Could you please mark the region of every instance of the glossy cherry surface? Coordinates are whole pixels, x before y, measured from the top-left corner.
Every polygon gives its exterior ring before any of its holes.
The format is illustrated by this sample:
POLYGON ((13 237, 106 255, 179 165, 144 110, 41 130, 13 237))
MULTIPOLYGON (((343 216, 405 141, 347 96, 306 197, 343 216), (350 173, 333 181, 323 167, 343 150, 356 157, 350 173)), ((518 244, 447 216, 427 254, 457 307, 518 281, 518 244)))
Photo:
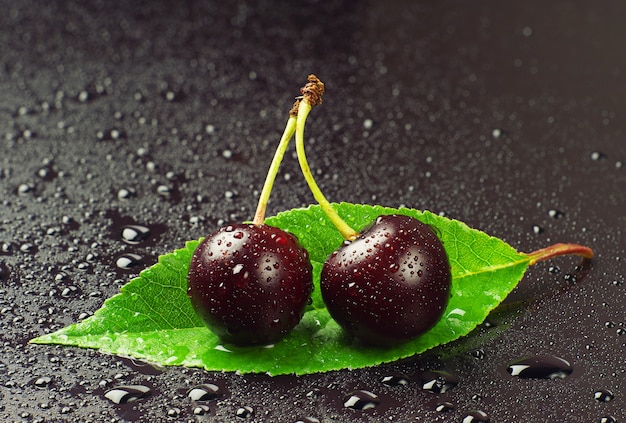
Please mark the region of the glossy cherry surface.
POLYGON ((386 345, 401 342, 417 337, 435 325, 444 312, 450 295, 451 279, 450 265, 442 243, 430 227, 411 217, 399 215, 379 216, 370 228, 362 232, 356 240, 346 243, 326 259, 321 275, 321 292, 329 313, 347 332, 370 344, 386 345))
POLYGON ((307 251, 299 245, 294 236, 280 229, 268 225, 236 224, 221 228, 204 239, 193 254, 188 276, 188 294, 194 308, 205 324, 225 342, 241 345, 270 344, 279 340, 298 324, 305 310, 312 291, 312 270, 307 251))

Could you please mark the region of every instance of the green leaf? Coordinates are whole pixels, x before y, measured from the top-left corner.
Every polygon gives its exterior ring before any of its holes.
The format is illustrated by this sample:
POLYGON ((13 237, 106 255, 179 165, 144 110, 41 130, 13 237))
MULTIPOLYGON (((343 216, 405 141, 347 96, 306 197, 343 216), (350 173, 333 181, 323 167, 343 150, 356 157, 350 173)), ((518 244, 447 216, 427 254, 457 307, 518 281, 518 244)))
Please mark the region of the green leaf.
POLYGON ((412 356, 467 335, 506 297, 522 278, 526 270, 537 258, 517 251, 503 241, 471 228, 461 222, 426 212, 403 208, 399 209, 342 203, 333 205, 348 224, 359 230, 383 214, 402 214, 412 216, 434 227, 440 236, 450 260, 453 277, 451 298, 444 316, 434 328, 416 339, 398 346, 387 348, 371 347, 356 343, 347 337, 326 311, 319 290, 319 274, 325 258, 343 243, 341 235, 336 231, 319 206, 292 210, 267 219, 267 223, 292 232, 309 252, 314 268, 315 287, 312 304, 297 327, 284 339, 273 346, 261 347, 238 347, 223 344, 197 317, 186 294, 186 276, 191 256, 200 241, 189 241, 184 248, 160 257, 158 263, 147 269, 121 289, 121 293, 105 301, 103 307, 86 320, 32 340, 36 344, 59 344, 98 349, 102 352, 137 358, 163 365, 180 365, 217 371, 264 372, 271 374, 304 374, 348 368, 361 368, 412 356))

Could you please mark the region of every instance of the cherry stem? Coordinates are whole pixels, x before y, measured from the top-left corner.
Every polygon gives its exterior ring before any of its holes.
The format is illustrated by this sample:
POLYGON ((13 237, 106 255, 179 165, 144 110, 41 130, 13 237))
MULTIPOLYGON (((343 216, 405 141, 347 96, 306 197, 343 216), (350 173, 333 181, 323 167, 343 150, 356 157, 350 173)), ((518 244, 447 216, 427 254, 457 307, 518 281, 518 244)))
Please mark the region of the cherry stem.
POLYGON ((307 161, 304 148, 304 128, 307 117, 312 108, 307 96, 305 95, 298 105, 298 109, 295 135, 298 160, 303 174, 315 199, 331 221, 346 240, 355 240, 359 234, 345 222, 337 213, 323 194, 317 184, 313 176, 307 161))
POLYGON ((530 265, 533 265, 538 262, 565 255, 577 255, 587 259, 593 258, 594 254, 591 248, 576 244, 559 243, 533 252, 525 254, 526 256, 530 258, 530 265))
POLYGON ((271 163, 259 199, 258 205, 253 220, 253 224, 258 226, 264 223, 267 206, 272 189, 281 163, 289 143, 296 129, 296 117, 291 115, 287 122, 285 129, 271 163))

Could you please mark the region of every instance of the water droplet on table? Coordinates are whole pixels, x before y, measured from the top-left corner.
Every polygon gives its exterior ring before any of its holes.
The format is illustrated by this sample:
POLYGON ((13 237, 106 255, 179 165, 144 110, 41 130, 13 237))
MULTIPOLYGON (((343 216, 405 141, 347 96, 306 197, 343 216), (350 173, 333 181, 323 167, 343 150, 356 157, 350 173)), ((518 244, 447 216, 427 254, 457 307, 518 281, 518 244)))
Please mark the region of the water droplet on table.
POLYGON ((435 408, 436 411, 441 413, 448 412, 455 410, 456 407, 452 403, 445 401, 444 402, 438 403, 435 408))
POLYGON ((599 402, 611 402, 615 397, 613 393, 609 390, 605 389, 600 389, 594 392, 594 398, 599 402))
POLYGON ((597 151, 593 151, 590 155, 591 160, 595 161, 599 161, 607 158, 607 157, 604 153, 597 151))
POLYGON ((210 409, 208 405, 204 404, 197 405, 199 406, 194 407, 193 412, 194 415, 204 415, 209 413, 210 411, 210 409))
POLYGON ((555 379, 561 379, 570 375, 573 371, 571 364, 565 360, 561 358, 553 356, 533 356, 520 359, 508 364, 507 369, 508 373, 514 376, 522 378, 555 379))
POLYGON ((181 413, 181 409, 176 407, 174 407, 167 410, 167 416, 170 417, 178 417, 181 413))
POLYGON ((407 376, 403 374, 392 374, 390 375, 384 376, 381 380, 382 383, 388 386, 401 386, 408 385, 410 382, 410 378, 407 376))
POLYGON ((363 390, 358 390, 350 393, 343 398, 343 403, 344 407, 362 411, 375 408, 380 404, 380 400, 377 395, 369 391, 363 390))
POLYGON ((52 380, 51 377, 45 376, 44 376, 35 380, 33 383, 37 388, 41 388, 41 389, 45 388, 50 384, 52 380))
POLYGON ((8 280, 8 279, 10 275, 10 271, 8 267, 5 263, 0 262, 0 282, 4 282, 4 281, 8 280))
POLYGON ((214 384, 208 383, 196 386, 192 388, 188 391, 187 395, 191 400, 196 401, 206 401, 215 399, 222 395, 220 388, 214 384))
POLYGON ((106 392, 104 396, 111 401, 116 404, 123 404, 127 403, 132 402, 145 397, 149 395, 151 391, 149 387, 142 385, 123 385, 114 388, 106 392))
POLYGON ((133 188, 122 188, 118 191, 117 195, 118 199, 123 200, 128 200, 128 199, 136 197, 136 190, 133 188))
POLYGON ((254 411, 252 407, 248 406, 242 406, 244 407, 239 407, 236 412, 236 416, 243 419, 251 417, 254 413, 254 411))
POLYGON ((23 183, 18 186, 18 187, 16 191, 18 195, 23 196, 29 194, 35 190, 35 188, 34 184, 30 183, 23 183))
POLYGON ((124 270, 130 270, 142 264, 142 257, 136 254, 130 253, 126 253, 119 256, 115 259, 115 263, 118 268, 124 270))
POLYGON ((422 389, 434 393, 444 393, 453 388, 459 383, 459 379, 457 376, 445 371, 425 371, 420 377, 422 385, 422 389))
POLYGON ((150 236, 151 232, 147 227, 140 225, 127 225, 122 228, 121 233, 121 237, 123 241, 129 244, 134 245, 139 244, 144 241, 150 236))
POLYGON ((480 410, 474 410, 466 414, 462 420, 462 423, 488 423, 490 420, 487 414, 484 412, 480 410))
POLYGON ((554 219, 559 219, 565 216, 565 213, 557 209, 549 209, 547 213, 549 217, 553 218, 554 219))

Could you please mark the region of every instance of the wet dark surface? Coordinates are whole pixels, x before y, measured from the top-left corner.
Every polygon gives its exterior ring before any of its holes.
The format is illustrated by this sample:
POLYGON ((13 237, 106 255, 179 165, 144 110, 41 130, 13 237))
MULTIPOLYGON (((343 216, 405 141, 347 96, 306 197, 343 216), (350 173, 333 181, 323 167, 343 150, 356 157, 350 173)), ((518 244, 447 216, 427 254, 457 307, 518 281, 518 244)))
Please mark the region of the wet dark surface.
MULTIPOLYGON (((558 421, 577 422, 626 421, 626 256, 623 229, 626 225, 626 118, 626 58, 623 53, 625 5, 621 3, 557 2, 341 2, 176 2, 2 2, 0 32, 0 422, 219 421, 407 421, 558 421), (328 85, 324 105, 313 111, 307 128, 310 166, 321 171, 320 183, 331 200, 406 206, 442 212, 506 241, 525 252, 560 241, 590 245, 597 254, 591 265, 580 266, 578 258, 560 258, 535 265, 485 327, 461 341, 410 360, 367 369, 296 377, 208 373, 197 369, 157 368, 88 350, 27 344, 27 340, 90 316, 130 278, 164 254, 229 222, 251 219, 261 185, 297 88, 312 71, 328 85), (511 376, 510 363, 542 363, 548 358, 548 365, 569 363, 565 377, 545 378, 511 376), (219 396, 196 402, 187 392, 203 384, 216 385, 219 396), (106 397, 113 388, 139 393, 135 401, 117 404, 106 397), (443 390, 423 389, 429 372, 441 372, 443 390), (129 243, 120 232, 129 225, 142 228, 129 243), (366 407, 346 407, 344 401, 356 392, 366 407), (133 265, 120 266, 120 256, 130 257, 133 265)), ((295 162, 288 154, 273 194, 269 214, 313 202, 295 162)))

